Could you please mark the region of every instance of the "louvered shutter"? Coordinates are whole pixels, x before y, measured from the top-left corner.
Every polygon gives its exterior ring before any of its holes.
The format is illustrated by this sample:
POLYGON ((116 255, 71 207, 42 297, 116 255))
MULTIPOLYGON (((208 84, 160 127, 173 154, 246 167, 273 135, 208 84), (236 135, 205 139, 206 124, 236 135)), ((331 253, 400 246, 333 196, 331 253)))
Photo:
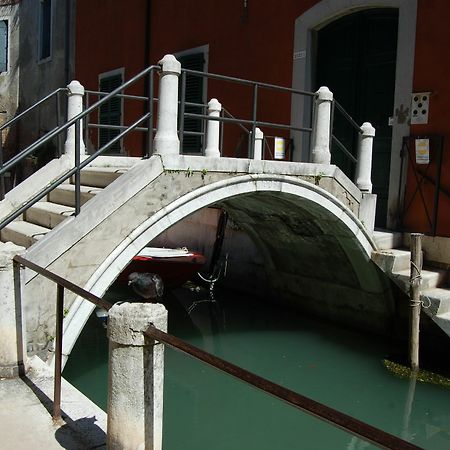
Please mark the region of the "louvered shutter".
MULTIPOLYGON (((99 118, 99 123, 105 125, 114 125, 121 126, 122 104, 122 99, 118 97, 114 97, 100 107, 99 118)), ((121 73, 100 79, 100 92, 110 92, 120 86, 123 82, 121 73)), ((100 129, 99 136, 99 147, 101 148, 113 138, 119 134, 120 130, 104 129, 100 129)), ((121 143, 117 142, 109 148, 107 152, 109 154, 121 153, 121 143)))
MULTIPOLYGON (((203 104, 204 101, 203 96, 204 78, 199 76, 187 75, 186 80, 185 102, 203 104)), ((182 68, 200 71, 204 71, 204 65, 205 61, 204 56, 202 52, 179 57, 182 68)), ((201 136, 188 135, 184 134, 182 153, 201 153, 203 140, 201 136)), ((203 132, 203 119, 185 118, 184 123, 184 130, 186 131, 203 132)), ((190 106, 186 106, 185 111, 191 113, 200 114, 204 113, 203 107, 190 106)))

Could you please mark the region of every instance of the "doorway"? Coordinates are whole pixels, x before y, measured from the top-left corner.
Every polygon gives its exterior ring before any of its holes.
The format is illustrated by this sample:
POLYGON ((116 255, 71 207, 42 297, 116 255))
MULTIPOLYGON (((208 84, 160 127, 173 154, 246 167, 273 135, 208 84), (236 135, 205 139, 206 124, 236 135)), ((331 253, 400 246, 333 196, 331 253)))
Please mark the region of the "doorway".
MULTIPOLYGON (((385 227, 387 218, 392 136, 392 129, 388 119, 393 115, 394 105, 395 79, 397 52, 398 9, 368 9, 347 15, 330 23, 317 32, 317 50, 315 87, 328 86, 335 98, 355 120, 359 125, 368 120, 376 129, 373 151, 372 172, 373 193, 377 194, 377 207, 375 225, 379 227, 385 227)), ((334 133, 356 157, 357 145, 357 136, 336 111, 334 133)), ((337 147, 332 146, 332 163, 337 165, 353 180, 354 166, 337 147)))

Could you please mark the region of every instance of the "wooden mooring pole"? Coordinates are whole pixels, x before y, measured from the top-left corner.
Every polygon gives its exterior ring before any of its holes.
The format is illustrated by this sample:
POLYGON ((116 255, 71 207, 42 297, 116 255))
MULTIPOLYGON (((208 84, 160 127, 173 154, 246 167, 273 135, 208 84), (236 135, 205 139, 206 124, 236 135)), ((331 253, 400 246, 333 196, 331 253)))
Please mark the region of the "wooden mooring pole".
POLYGON ((421 308, 420 293, 421 278, 422 258, 422 244, 421 240, 423 235, 419 233, 411 233, 410 249, 411 253, 410 268, 410 303, 411 307, 410 320, 410 329, 409 352, 411 370, 415 372, 419 370, 419 329, 421 308))

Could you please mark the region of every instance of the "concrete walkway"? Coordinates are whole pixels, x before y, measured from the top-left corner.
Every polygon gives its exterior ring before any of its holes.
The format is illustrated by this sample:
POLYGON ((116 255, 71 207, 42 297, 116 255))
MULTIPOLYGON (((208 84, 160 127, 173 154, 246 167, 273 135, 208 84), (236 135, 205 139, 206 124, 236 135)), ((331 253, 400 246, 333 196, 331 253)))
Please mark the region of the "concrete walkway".
POLYGON ((106 414, 65 380, 62 385, 62 412, 63 421, 59 424, 54 424, 52 418, 53 379, 47 366, 35 357, 32 362, 31 367, 26 378, 0 379, 0 424, 1 448, 5 450, 54 449, 104 449, 106 440, 106 414))

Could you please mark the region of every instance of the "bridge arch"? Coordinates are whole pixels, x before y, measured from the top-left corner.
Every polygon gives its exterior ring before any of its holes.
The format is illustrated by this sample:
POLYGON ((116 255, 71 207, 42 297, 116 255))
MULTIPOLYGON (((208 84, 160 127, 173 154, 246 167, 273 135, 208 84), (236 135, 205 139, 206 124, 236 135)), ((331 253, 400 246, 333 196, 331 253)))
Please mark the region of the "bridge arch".
MULTIPOLYGON (((101 296, 135 255, 149 242, 176 223, 197 211, 213 204, 218 204, 231 211, 232 216, 239 210, 242 217, 242 201, 250 208, 246 213, 252 215, 265 204, 273 200, 275 210, 284 210, 284 214, 291 215, 293 210, 302 210, 310 217, 322 223, 321 229, 336 236, 337 242, 343 247, 343 251, 349 255, 351 261, 357 253, 357 259, 368 261, 375 245, 361 223, 351 211, 331 194, 320 187, 293 176, 261 173, 233 176, 208 184, 187 192, 145 220, 123 239, 95 270, 85 285, 86 289, 97 295, 101 296)), ((88 302, 78 298, 72 306, 64 331, 64 354, 68 356, 94 307, 88 302)))

